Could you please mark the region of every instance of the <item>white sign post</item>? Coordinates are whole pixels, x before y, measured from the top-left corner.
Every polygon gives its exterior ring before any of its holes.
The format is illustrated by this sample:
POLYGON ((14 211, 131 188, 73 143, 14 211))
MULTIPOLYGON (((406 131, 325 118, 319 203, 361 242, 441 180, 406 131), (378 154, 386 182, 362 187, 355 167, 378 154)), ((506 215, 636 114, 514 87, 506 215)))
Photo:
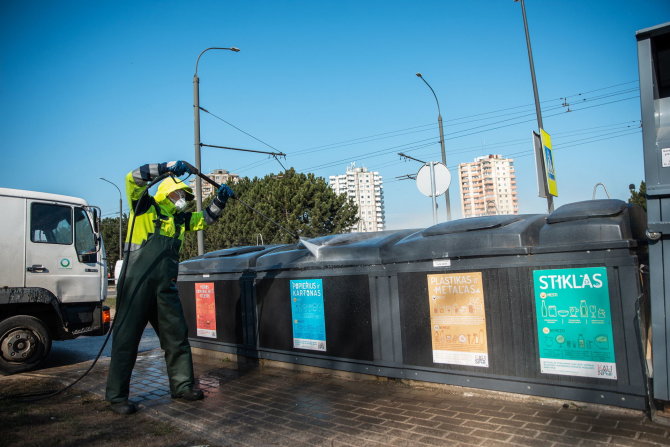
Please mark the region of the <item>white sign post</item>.
POLYGON ((451 179, 451 175, 447 167, 443 164, 439 162, 429 162, 422 167, 418 172, 416 177, 417 187, 422 194, 432 198, 433 216, 433 223, 437 225, 437 206, 436 197, 442 195, 448 190, 451 179))

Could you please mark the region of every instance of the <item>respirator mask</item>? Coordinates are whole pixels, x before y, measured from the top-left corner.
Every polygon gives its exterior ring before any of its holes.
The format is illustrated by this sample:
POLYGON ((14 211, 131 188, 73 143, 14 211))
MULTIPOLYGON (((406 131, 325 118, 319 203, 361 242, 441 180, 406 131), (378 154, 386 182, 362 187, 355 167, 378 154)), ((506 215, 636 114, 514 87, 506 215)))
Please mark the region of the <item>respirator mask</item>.
POLYGON ((178 191, 173 191, 169 196, 170 199, 173 203, 178 211, 182 211, 186 208, 187 202, 186 200, 184 191, 180 190, 176 190, 178 191))

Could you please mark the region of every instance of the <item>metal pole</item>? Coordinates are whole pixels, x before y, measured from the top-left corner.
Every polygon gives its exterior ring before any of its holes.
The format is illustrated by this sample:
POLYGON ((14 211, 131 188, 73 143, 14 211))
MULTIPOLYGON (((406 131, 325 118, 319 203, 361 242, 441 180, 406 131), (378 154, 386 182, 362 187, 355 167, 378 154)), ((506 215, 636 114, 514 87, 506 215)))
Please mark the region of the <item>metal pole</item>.
MULTIPOLYGON (((534 97, 538 126, 540 129, 544 129, 542 119, 540 103, 533 60, 531 44, 527 20, 524 0, 514 0, 515 2, 520 1, 525 32, 529 61, 534 97)), ((553 196, 547 192, 547 204, 549 212, 553 212, 554 208, 553 201, 553 196)), ((542 162, 543 178, 546 183, 546 166, 542 162)), ((538 134, 540 134, 539 129, 538 134)))
MULTIPOLYGON (((443 127, 441 114, 438 114, 438 119, 440 135, 441 152, 442 158, 442 163, 446 166, 446 157, 444 137, 443 127)), ((448 187, 446 192, 445 190, 445 197, 447 217, 447 221, 451 221, 450 197, 450 190, 448 187)))
MULTIPOLYGON (((195 167, 202 173, 201 158, 200 122, 199 88, 198 64, 201 57, 207 50, 227 50, 239 53, 240 49, 233 47, 228 48, 216 47, 212 47, 204 50, 200 53, 196 61, 195 70, 193 79, 194 111, 194 139, 195 161, 195 167)), ((196 189, 195 193, 196 199, 196 208, 197 212, 202 212, 202 182, 200 177, 196 177, 196 189)), ((198 255, 204 254, 204 234, 202 230, 197 230, 197 245, 198 255)))
POLYGON ((436 191, 435 176, 434 167, 436 163, 431 161, 430 164, 431 191, 433 207, 433 224, 436 225, 437 223, 437 212, 436 191))
MULTIPOLYGON (((195 160, 195 165, 199 172, 201 172, 201 163, 200 118, 199 93, 199 79, 196 72, 193 79, 194 111, 194 138, 195 160)), ((202 182, 200 177, 196 175, 196 189, 195 193, 196 199, 196 212, 202 212, 202 182)), ((197 247, 198 255, 204 254, 204 234, 202 230, 198 230, 196 233, 197 237, 197 247)))
MULTIPOLYGON (((437 104, 438 112, 438 120, 440 139, 441 153, 442 163, 447 166, 445 146, 443 127, 440 106, 435 92, 428 82, 424 79, 421 73, 416 73, 417 78, 418 77, 426 84, 433 94, 437 104)), ((447 221, 451 221, 450 196, 450 191, 449 187, 445 193, 445 200, 447 217, 447 221)))
POLYGON ((120 197, 119 204, 119 260, 123 260, 123 246, 122 225, 122 200, 120 197))
POLYGON ((122 202, 122 195, 120 190, 118 186, 112 182, 104 178, 99 178, 102 180, 111 184, 118 190, 120 198, 119 199, 119 260, 123 260, 123 245, 122 224, 122 211, 123 207, 122 202))

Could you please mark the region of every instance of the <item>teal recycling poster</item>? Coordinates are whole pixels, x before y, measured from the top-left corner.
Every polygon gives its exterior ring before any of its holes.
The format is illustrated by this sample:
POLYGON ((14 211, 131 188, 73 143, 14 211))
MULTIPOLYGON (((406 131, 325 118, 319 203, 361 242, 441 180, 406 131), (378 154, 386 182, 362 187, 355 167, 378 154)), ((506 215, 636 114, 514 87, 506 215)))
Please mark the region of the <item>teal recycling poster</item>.
POLYGON ((323 285, 321 279, 303 279, 299 280, 290 280, 290 287, 293 333, 293 344, 294 348, 322 351, 326 351, 326 335, 325 326, 323 285))
POLYGON ((607 271, 606 267, 581 268, 542 270, 533 271, 535 302, 541 372, 545 374, 555 374, 617 380, 617 375, 614 348, 607 271))

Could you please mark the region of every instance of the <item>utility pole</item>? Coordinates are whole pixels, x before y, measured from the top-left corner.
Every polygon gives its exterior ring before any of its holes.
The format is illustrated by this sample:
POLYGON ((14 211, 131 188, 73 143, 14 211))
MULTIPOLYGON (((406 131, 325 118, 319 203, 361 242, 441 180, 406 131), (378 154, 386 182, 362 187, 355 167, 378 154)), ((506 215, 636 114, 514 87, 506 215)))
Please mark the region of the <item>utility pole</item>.
MULTIPOLYGON (((436 101, 438 110, 438 122, 440 139, 441 153, 442 162, 446 168, 447 165, 443 127, 443 125, 439 102, 435 93, 435 92, 428 82, 424 79, 421 73, 416 73, 416 76, 420 78, 428 87, 431 91, 436 101)), ((449 188, 445 192, 445 200, 447 217, 447 221, 451 221, 450 194, 449 188)))
MULTIPOLYGON (((210 50, 226 50, 234 52, 240 52, 238 48, 232 47, 228 48, 212 47, 204 50, 200 53, 196 61, 195 70, 193 79, 194 111, 194 138, 195 160, 195 166, 200 173, 202 171, 201 160, 200 120, 199 88, 198 65, 200 59, 203 54, 210 50)), ((202 182, 200 177, 196 175, 196 189, 195 193, 196 199, 196 211, 202 212, 202 182)), ((198 255, 204 254, 204 235, 202 230, 197 230, 197 241, 198 255)))
MULTIPOLYGON (((529 61, 534 97, 536 112, 538 127, 538 134, 541 134, 540 130, 544 129, 542 119, 540 103, 533 60, 531 44, 527 20, 524 0, 513 0, 518 3, 520 1, 525 32, 529 61)), ((549 214, 554 211, 553 197, 547 190, 546 195, 548 210, 549 214)), ((545 183, 547 176, 545 163, 541 162, 542 170, 542 178, 545 183)))

